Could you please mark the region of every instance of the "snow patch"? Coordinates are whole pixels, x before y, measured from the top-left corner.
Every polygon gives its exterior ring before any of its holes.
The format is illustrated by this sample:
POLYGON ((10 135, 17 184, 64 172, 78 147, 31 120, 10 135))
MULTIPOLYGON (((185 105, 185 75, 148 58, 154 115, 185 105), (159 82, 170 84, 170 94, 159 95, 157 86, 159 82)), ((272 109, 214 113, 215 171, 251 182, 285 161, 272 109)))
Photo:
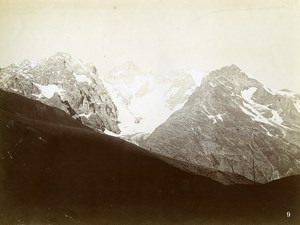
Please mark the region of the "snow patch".
MULTIPOLYGON (((64 90, 60 88, 56 85, 42 85, 35 83, 33 83, 34 85, 38 87, 38 88, 41 92, 41 95, 49 99, 53 97, 54 93, 58 93, 59 95, 63 95, 61 94, 66 90, 64 90)), ((36 95, 35 95, 37 97, 41 97, 36 95)))
POLYGON ((283 126, 282 124, 283 120, 280 116, 278 112, 275 110, 271 110, 273 116, 270 119, 270 120, 264 117, 259 111, 260 110, 266 110, 270 111, 270 107, 269 109, 267 106, 259 104, 253 101, 252 98, 253 94, 256 92, 257 88, 253 87, 248 88, 248 89, 241 91, 241 94, 242 98, 247 102, 243 102, 243 104, 245 108, 241 107, 240 107, 244 113, 245 113, 251 116, 254 120, 271 125, 273 124, 271 122, 275 123, 281 126, 283 126))
POLYGON ((221 117, 225 114, 223 113, 224 114, 212 115, 210 114, 205 105, 203 105, 203 108, 207 117, 211 119, 212 119, 214 124, 217 123, 217 119, 223 122, 223 118, 221 117))
POLYGON ((213 124, 217 123, 217 121, 215 117, 216 116, 211 115, 207 115, 207 117, 213 120, 213 124))
MULTIPOLYGON (((112 132, 106 129, 105 129, 104 133, 110 136, 119 137, 119 135, 112 132)), ((100 130, 99 129, 99 131, 100 131, 100 130)), ((102 131, 101 130, 101 132, 102 132, 102 131)))
POLYGON ((260 126, 266 131, 268 136, 273 137, 275 137, 268 131, 270 130, 266 129, 263 125, 260 126))
POLYGON ((41 93, 39 94, 32 94, 33 97, 34 95, 37 99, 41 99, 43 96, 41 93))
POLYGON ((89 119, 89 118, 93 113, 90 112, 89 114, 85 114, 83 113, 79 114, 80 117, 84 117, 88 119, 89 119))
POLYGON ((239 106, 242 111, 246 114, 252 117, 250 118, 253 120, 255 119, 252 119, 256 117, 256 115, 248 110, 242 106, 239 106))
POLYGON ((78 75, 75 73, 72 74, 76 77, 74 78, 79 82, 87 82, 90 86, 92 83, 91 79, 90 79, 85 75, 78 75))
POLYGON ((282 118, 276 110, 271 110, 272 114, 272 118, 270 120, 280 126, 286 129, 289 129, 290 131, 290 128, 282 124, 284 122, 282 118))
POLYGON ((222 115, 224 114, 219 114, 215 116, 217 117, 217 118, 223 122, 223 120, 222 115))
POLYGON ((259 122, 265 123, 271 125, 272 125, 272 124, 255 109, 250 105, 246 103, 243 102, 243 105, 246 107, 240 106, 239 106, 243 112, 251 117, 251 119, 259 122))
POLYGON ((255 87, 251 87, 245 90, 241 91, 241 95, 243 99, 244 98, 247 102, 252 103, 254 103, 252 99, 253 94, 256 92, 257 88, 255 87))
POLYGON ((274 110, 271 111, 273 116, 272 117, 270 120, 279 125, 282 125, 283 120, 280 116, 278 112, 274 110))

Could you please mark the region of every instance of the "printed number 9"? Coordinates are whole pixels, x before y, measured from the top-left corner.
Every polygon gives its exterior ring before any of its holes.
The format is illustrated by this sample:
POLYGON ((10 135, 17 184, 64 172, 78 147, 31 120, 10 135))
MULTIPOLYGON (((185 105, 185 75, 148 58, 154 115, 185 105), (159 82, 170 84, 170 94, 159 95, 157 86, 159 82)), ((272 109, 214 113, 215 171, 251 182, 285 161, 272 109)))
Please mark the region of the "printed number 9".
POLYGON ((288 212, 286 214, 288 219, 289 217, 290 219, 291 214, 292 213, 288 212))

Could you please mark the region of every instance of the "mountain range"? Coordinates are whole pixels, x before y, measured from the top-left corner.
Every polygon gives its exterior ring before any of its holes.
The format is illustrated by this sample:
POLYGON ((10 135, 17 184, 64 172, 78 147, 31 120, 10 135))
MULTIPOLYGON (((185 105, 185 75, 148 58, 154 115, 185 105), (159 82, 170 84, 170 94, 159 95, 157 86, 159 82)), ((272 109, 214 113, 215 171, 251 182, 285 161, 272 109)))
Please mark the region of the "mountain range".
POLYGON ((162 75, 144 71, 134 64, 130 62, 115 68, 106 74, 99 73, 95 66, 74 59, 66 53, 58 53, 53 56, 35 63, 26 60, 18 64, 13 64, 5 68, 0 68, 0 89, 22 95, 60 109, 82 124, 87 126, 96 131, 119 137, 136 144, 150 152, 158 154, 167 162, 186 171, 196 174, 205 176, 225 184, 242 183, 263 183, 300 173, 300 96, 288 90, 276 91, 265 86, 247 75, 235 65, 223 67, 206 75, 198 87, 193 75, 187 71, 178 70, 162 75))

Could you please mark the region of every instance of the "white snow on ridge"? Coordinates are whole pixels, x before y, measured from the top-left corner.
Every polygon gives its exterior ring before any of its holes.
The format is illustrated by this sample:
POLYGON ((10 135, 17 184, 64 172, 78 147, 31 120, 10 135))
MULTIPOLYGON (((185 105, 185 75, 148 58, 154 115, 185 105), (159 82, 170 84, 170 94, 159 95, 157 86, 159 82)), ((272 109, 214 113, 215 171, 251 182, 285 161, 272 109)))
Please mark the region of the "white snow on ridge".
POLYGON ((251 87, 245 90, 241 91, 241 94, 242 98, 243 98, 248 102, 252 104, 255 102, 252 100, 253 93, 254 94, 256 92, 257 88, 255 87, 251 87))
MULTIPOLYGON (((106 129, 105 129, 104 133, 110 136, 119 137, 120 135, 114 133, 106 129)), ((98 130, 101 132, 102 132, 100 129, 98 130)))
POLYGON ((269 110, 269 108, 260 104, 254 102, 252 99, 253 94, 256 92, 257 88, 255 87, 251 87, 247 89, 242 91, 241 90, 241 95, 244 100, 249 103, 247 103, 243 102, 244 107, 240 106, 240 107, 244 113, 249 115, 253 118, 252 119, 257 121, 260 122, 272 125, 267 118, 266 118, 255 108, 261 109, 265 109, 269 110))
POLYGON ((248 110, 244 107, 243 106, 239 106, 242 111, 246 114, 250 116, 252 119, 253 121, 254 119, 252 118, 256 116, 256 115, 248 110))
POLYGON ((273 115, 271 119, 269 120, 271 120, 275 123, 279 125, 282 125, 283 120, 280 116, 277 111, 273 110, 271 111, 273 115))
POLYGON ((89 119, 89 118, 93 113, 90 112, 89 114, 85 114, 83 113, 79 114, 79 116, 84 117, 88 119, 89 119))
POLYGON ((31 95, 37 97, 38 100, 44 96, 40 93, 41 94, 33 94, 31 95))
POLYGON ((223 122, 223 120, 222 115, 224 114, 219 114, 215 116, 217 117, 217 118, 223 122))
POLYGON ((216 116, 211 115, 207 115, 208 118, 213 119, 213 124, 217 123, 217 121, 215 117, 216 116))
POLYGON ((274 110, 272 110, 266 106, 257 103, 252 100, 252 96, 258 88, 252 87, 242 91, 241 94, 242 98, 247 102, 243 102, 243 105, 247 108, 240 107, 244 113, 245 113, 251 116, 254 120, 267 124, 272 125, 276 124, 287 129, 289 129, 289 128, 283 125, 282 126, 283 121, 282 117, 279 115, 278 111, 274 110), (265 118, 261 112, 258 111, 260 110, 264 110, 271 111, 273 117, 269 118, 265 118))
MULTIPOLYGON (((35 83, 33 83, 34 85, 38 87, 38 88, 41 92, 41 95, 49 99, 55 94, 53 93, 58 93, 59 95, 63 95, 61 94, 66 90, 64 90, 60 88, 56 85, 42 85, 35 83)), ((33 94, 34 96, 39 97, 40 97, 39 95, 33 94)))
POLYGON ((77 75, 76 73, 72 74, 76 77, 74 78, 79 82, 87 82, 90 86, 92 83, 91 79, 90 79, 85 75, 77 75))
POLYGON ((268 119, 261 115, 261 113, 256 110, 253 106, 244 102, 243 101, 243 105, 247 108, 245 108, 241 106, 240 107, 244 113, 245 113, 251 116, 253 120, 271 125, 272 125, 269 121, 268 119))
POLYGON ((273 135, 268 131, 270 130, 268 130, 262 125, 260 126, 266 131, 268 136, 273 137, 273 135))
POLYGON ((211 115, 208 111, 205 105, 203 105, 203 108, 207 117, 210 119, 212 119, 214 124, 217 123, 217 119, 223 122, 223 118, 221 117, 225 114, 223 113, 224 114, 211 115))

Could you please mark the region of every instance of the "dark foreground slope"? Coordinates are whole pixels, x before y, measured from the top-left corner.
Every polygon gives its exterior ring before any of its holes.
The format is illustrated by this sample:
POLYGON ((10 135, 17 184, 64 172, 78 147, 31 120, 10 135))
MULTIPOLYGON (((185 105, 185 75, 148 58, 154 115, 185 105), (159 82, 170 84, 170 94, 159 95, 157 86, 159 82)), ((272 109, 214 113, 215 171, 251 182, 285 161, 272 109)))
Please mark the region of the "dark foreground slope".
MULTIPOLYGON (((150 153, 127 142, 108 136, 96 133, 84 128, 73 119, 69 120, 70 124, 66 124, 62 121, 68 121, 63 114, 50 123, 51 115, 48 110, 43 112, 44 116, 38 118, 37 114, 31 111, 38 103, 24 99, 29 109, 25 110, 3 104, 3 98, 1 98, 0 117, 1 158, 0 171, 0 224, 37 224, 41 225, 60 224, 194 224, 299 224, 300 200, 300 179, 296 176, 287 178, 263 185, 236 185, 226 186, 206 178, 188 173, 171 166, 150 153), (291 217, 287 219, 287 212, 291 212, 291 217)), ((0 96, 7 95, 11 100, 11 106, 19 101, 19 96, 1 92, 0 96)))

